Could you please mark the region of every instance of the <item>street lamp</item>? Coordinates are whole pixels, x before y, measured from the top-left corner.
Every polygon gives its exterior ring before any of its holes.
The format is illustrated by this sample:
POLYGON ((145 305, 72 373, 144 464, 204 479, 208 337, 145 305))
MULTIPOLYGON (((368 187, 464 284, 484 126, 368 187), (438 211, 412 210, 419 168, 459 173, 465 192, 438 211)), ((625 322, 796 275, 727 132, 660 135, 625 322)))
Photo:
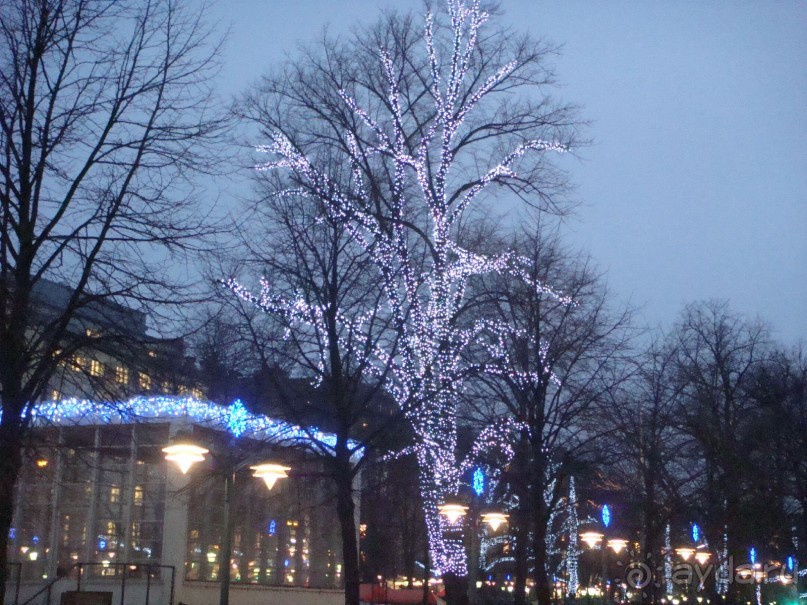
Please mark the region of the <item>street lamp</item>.
POLYGON ((209 450, 192 443, 183 440, 175 443, 162 449, 165 454, 165 459, 176 464, 179 468, 183 475, 186 474, 192 465, 197 462, 203 462, 205 454, 209 453, 209 450))
POLYGON ((495 512, 489 512, 481 515, 482 521, 488 524, 492 531, 497 531, 500 526, 507 522, 508 516, 509 515, 501 513, 495 512))
POLYGON ((592 550, 599 546, 601 549, 601 559, 602 569, 601 573, 602 593, 604 603, 607 598, 606 592, 607 584, 606 578, 607 574, 607 567, 606 550, 610 549, 617 555, 628 547, 628 540, 615 538, 604 541, 604 534, 594 531, 587 531, 580 534, 579 538, 592 550))
POLYGON ((446 517, 450 524, 454 525, 461 517, 465 516, 468 509, 468 507, 455 503, 445 503, 438 508, 439 513, 446 517))
POLYGON ((695 554, 695 559, 700 565, 704 565, 708 561, 710 557, 710 553, 706 551, 697 551, 695 554))
POLYGON ((624 539, 610 539, 607 544, 610 549, 616 554, 618 554, 628 546, 628 541, 624 539))
POLYGON ((603 537, 602 533, 592 531, 588 531, 580 534, 580 539, 588 545, 590 549, 593 549, 599 544, 603 537))
MULTIPOLYGON (((224 474, 225 481, 224 516, 224 531, 223 542, 220 554, 220 574, 221 580, 219 605, 229 605, 230 568, 232 553, 232 522, 230 512, 230 506, 236 472, 245 467, 250 461, 244 460, 236 465, 231 459, 226 458, 227 463, 224 474)), ((179 438, 172 444, 162 449, 165 454, 165 459, 176 464, 184 476, 194 463, 203 461, 206 454, 210 453, 208 449, 197 445, 184 438, 179 438)), ((254 477, 263 479, 268 489, 272 489, 278 479, 285 478, 290 468, 274 463, 266 462, 250 466, 254 477)), ((209 562, 212 553, 207 553, 209 562)))

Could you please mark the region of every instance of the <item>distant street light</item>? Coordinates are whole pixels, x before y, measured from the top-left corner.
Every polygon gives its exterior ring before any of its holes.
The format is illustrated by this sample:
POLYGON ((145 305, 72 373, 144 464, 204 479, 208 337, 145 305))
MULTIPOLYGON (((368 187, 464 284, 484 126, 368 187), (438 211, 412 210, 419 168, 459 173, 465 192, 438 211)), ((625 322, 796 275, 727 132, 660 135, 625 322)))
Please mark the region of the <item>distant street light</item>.
POLYGON ((580 534, 580 539, 588 545, 590 549, 593 549, 599 544, 603 537, 602 533, 592 531, 588 531, 580 534))
POLYGON ((465 516, 469 507, 454 503, 447 503, 442 505, 438 509, 439 513, 446 517, 450 524, 456 524, 461 517, 465 516))
POLYGON ((494 512, 489 512, 481 515, 482 521, 488 524, 488 525, 494 532, 497 531, 500 526, 507 522, 508 515, 502 513, 494 512))
POLYGON ((607 545, 614 553, 618 554, 627 547, 628 541, 624 539, 609 539, 607 545))

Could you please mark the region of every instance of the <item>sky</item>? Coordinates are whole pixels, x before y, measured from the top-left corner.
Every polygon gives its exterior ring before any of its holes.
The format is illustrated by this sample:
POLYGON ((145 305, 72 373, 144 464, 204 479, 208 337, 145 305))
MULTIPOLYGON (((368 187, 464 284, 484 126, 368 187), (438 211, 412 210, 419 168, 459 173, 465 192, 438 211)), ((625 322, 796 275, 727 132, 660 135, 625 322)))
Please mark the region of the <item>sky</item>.
MULTIPOLYGON (((565 101, 580 105, 592 143, 569 168, 581 206, 564 228, 568 242, 592 256, 616 297, 639 308, 639 323, 670 329, 687 301, 727 298, 735 312, 769 321, 775 338, 788 345, 807 340, 807 3, 802 0, 631 0, 502 0, 499 22, 564 45, 555 65, 561 86, 555 93, 565 101)), ((295 54, 298 44, 313 41, 327 24, 332 34, 347 32, 356 24, 374 22, 382 8, 422 10, 417 0, 220 0, 211 6, 210 17, 230 30, 223 56, 220 90, 235 95, 247 88, 272 66, 295 54)))

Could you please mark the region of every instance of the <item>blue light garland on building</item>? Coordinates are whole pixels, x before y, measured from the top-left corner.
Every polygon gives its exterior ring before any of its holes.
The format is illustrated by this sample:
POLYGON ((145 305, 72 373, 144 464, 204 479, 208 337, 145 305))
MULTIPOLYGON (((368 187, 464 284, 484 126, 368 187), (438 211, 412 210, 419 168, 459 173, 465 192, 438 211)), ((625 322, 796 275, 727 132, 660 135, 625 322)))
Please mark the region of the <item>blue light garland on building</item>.
MULTIPOLYGON (((244 436, 280 444, 325 446, 332 449, 336 444, 336 436, 313 427, 303 428, 292 424, 249 412, 240 400, 236 400, 231 406, 225 406, 184 396, 136 396, 126 401, 114 402, 100 402, 76 398, 44 402, 34 405, 30 413, 35 425, 106 424, 126 424, 138 421, 162 419, 186 419, 230 434, 237 438, 244 436)), ((362 447, 356 442, 350 441, 349 446, 356 456, 361 453, 362 447)))
POLYGON ((692 540, 696 543, 698 543, 700 539, 700 530, 699 526, 695 523, 693 523, 692 526, 691 532, 692 540))

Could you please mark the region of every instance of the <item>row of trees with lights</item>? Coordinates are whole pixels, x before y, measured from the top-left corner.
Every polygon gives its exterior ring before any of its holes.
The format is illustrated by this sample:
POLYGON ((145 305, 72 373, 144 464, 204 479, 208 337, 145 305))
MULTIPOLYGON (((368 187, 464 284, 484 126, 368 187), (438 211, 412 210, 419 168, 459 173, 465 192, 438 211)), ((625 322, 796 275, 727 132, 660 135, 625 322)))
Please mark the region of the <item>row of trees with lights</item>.
MULTIPOLYGON (((671 333, 657 337, 636 362, 636 371, 607 407, 603 419, 612 429, 613 462, 600 468, 617 488, 631 495, 632 505, 626 507, 626 514, 641 522, 634 526, 650 568, 656 570, 655 585, 648 588, 648 598, 660 598, 667 589, 663 577, 664 528, 673 525, 673 546, 686 539, 693 522, 701 529, 693 544, 707 549, 715 565, 748 563, 751 547, 765 560, 782 563, 803 557, 805 522, 803 492, 804 439, 802 433, 807 392, 807 366, 799 349, 789 351, 775 344, 764 321, 747 319, 732 311, 726 303, 713 301, 687 305, 671 333)), ((734 581, 723 581, 713 572, 704 584, 705 594, 714 598, 723 595, 738 599, 745 588, 734 581)))

